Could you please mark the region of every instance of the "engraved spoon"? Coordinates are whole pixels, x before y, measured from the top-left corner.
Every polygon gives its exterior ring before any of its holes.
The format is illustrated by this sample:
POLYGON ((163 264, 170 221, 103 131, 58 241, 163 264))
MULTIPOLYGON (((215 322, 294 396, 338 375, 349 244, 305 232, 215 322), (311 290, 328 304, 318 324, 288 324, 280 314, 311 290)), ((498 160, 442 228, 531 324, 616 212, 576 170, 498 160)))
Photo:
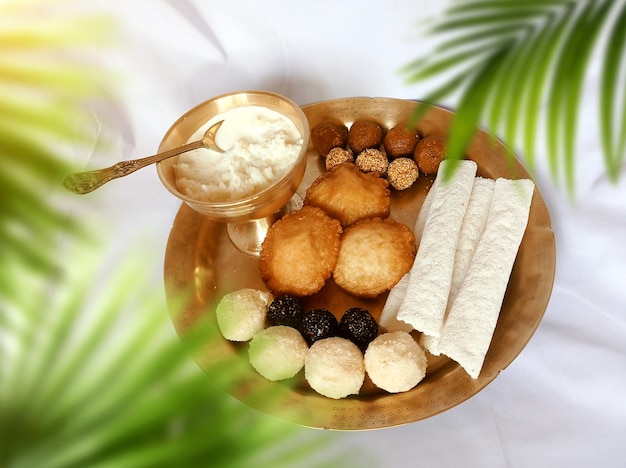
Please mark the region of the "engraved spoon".
POLYGON ((114 179, 125 176, 134 172, 139 169, 185 152, 201 148, 206 148, 214 150, 221 153, 225 152, 219 148, 215 141, 216 134, 223 122, 223 120, 212 125, 205 133, 202 139, 170 150, 147 157, 133 160, 121 161, 107 168, 83 172, 72 174, 66 177, 63 184, 66 189, 77 194, 86 194, 114 179))

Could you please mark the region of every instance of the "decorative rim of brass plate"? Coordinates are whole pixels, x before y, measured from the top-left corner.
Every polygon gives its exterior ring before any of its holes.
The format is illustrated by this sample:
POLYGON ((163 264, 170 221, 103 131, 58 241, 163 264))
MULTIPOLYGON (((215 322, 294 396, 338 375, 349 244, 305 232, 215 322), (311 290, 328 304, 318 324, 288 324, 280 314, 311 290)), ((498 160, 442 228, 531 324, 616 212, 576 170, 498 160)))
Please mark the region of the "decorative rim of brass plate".
MULTIPOLYGON (((532 203, 528 226, 518 252, 491 345, 479 378, 473 379, 455 362, 443 356, 429 358, 426 378, 410 391, 394 395, 378 389, 366 381, 360 395, 338 400, 322 397, 307 386, 302 373, 287 382, 268 382, 250 367, 243 380, 227 390, 235 397, 259 411, 308 427, 336 430, 371 430, 411 423, 439 414, 469 399, 491 383, 520 353, 533 335, 544 315, 553 287, 556 263, 556 251, 550 216, 540 192, 536 187, 532 203), (280 397, 267 399, 252 398, 255 391, 264 389, 280 393, 280 397)), ((183 204, 176 215, 166 249, 164 270, 166 295, 175 328, 182 338, 199 318, 207 316, 213 327, 217 327, 213 310, 224 293, 243 287, 265 288, 258 275, 258 260, 240 254, 230 245, 223 225, 212 222, 183 204), (177 297, 190 289, 191 296, 182 306, 177 297)), ((321 102, 302 106, 312 128, 324 119, 336 119, 350 125, 357 117, 377 120, 388 129, 397 123, 406 121, 419 103, 402 99, 355 97, 321 102)), ((486 177, 531 178, 526 170, 501 142, 480 130, 467 150, 467 156, 478 163, 478 175, 486 177)), ((417 183, 406 191, 392 193, 392 218, 412 226, 433 179, 421 175, 417 183)), ((384 303, 385 295, 373 301, 363 301, 341 293, 336 286, 327 285, 310 305, 321 305, 327 298, 332 311, 348 306, 366 306, 376 318, 384 303)), ((242 361, 247 355, 247 345, 230 343, 220 337, 210 342, 197 362, 204 369, 223 358, 241 355, 242 361)), ((455 113, 439 107, 432 107, 416 125, 421 135, 436 134, 445 135, 455 113)), ((313 180, 324 171, 322 160, 309 143, 307 171, 298 193, 302 195, 313 180)), ((176 145, 189 136, 168 131, 176 137, 162 143, 164 147, 176 145)))

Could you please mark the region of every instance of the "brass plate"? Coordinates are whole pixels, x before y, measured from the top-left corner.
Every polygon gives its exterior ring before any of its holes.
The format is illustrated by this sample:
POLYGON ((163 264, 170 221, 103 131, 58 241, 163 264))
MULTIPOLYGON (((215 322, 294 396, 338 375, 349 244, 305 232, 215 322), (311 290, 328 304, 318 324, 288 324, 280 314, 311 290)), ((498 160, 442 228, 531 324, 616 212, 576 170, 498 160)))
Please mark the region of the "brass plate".
MULTIPOLYGON (((368 430, 404 424, 427 418, 449 409, 473 396, 496 378, 522 351, 541 321, 552 291, 556 261, 555 242, 548 210, 537 188, 532 202, 528 226, 520 247, 491 344, 480 375, 477 379, 471 379, 458 364, 445 357, 430 357, 426 377, 413 389, 404 393, 390 394, 378 389, 367 378, 360 395, 339 400, 323 397, 309 388, 301 373, 292 380, 293 386, 276 402, 249 398, 252 389, 264 388, 284 390, 285 384, 268 382, 251 368, 248 376, 231 391, 235 397, 263 412, 308 427, 342 430, 368 430)), ((224 225, 212 222, 183 204, 177 214, 170 234, 165 257, 165 288, 175 327, 181 336, 203 314, 213 315, 215 305, 225 293, 245 287, 265 289, 258 272, 258 260, 241 254, 230 244, 224 225), (185 306, 176 305, 176 295, 187 288, 192 288, 192 298, 185 306)), ((399 99, 356 97, 322 102, 302 107, 312 128, 326 118, 337 118, 349 125, 358 117, 374 118, 387 128, 407 119, 418 103, 399 99)), ((478 162, 478 175, 486 177, 531 178, 519 162, 505 158, 505 150, 501 142, 480 131, 467 151, 468 157, 478 162)), ((357 299, 342 291, 330 280, 323 290, 307 300, 306 307, 323 306, 338 314, 353 306, 367 307, 377 319, 387 296, 383 295, 374 300, 357 299)), ((392 218, 412 227, 433 179, 420 175, 417 184, 405 191, 392 193, 392 218)), ((421 134, 446 134, 454 114, 441 108, 432 108, 417 126, 421 134)), ((204 355, 198 359, 199 366, 246 349, 246 344, 234 344, 221 339, 211 344, 204 355)), ((309 185, 324 169, 321 159, 310 144, 305 178, 298 192, 302 197, 309 185)), ((172 144, 182 143, 189 135, 181 135, 181 141, 172 144)))

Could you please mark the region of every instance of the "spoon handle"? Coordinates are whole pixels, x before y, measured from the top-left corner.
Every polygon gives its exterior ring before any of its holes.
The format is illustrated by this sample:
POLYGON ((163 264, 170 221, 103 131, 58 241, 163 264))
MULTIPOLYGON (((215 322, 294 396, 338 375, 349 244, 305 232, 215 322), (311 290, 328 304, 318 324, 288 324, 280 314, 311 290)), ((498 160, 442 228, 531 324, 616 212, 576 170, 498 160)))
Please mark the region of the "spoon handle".
POLYGON ((83 172, 72 174, 66 177, 63 184, 66 189, 77 194, 86 194, 114 179, 128 175, 144 167, 188 151, 205 147, 205 140, 199 140, 155 155, 133 160, 121 161, 107 168, 83 172))

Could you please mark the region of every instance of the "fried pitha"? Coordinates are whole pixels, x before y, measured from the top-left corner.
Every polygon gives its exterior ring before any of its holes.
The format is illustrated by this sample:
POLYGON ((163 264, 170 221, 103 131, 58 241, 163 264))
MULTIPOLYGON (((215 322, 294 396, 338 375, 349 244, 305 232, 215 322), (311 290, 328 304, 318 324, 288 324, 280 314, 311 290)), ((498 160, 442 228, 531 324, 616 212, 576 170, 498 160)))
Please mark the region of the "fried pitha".
POLYGON ((417 251, 415 237, 410 228, 391 219, 374 218, 361 221, 346 229, 342 237, 337 263, 332 276, 339 287, 358 297, 374 297, 392 288, 411 268, 417 251))
POLYGON ((342 231, 340 223, 326 214, 321 208, 306 206, 298 210, 286 215, 271 226, 262 245, 259 261, 260 276, 274 295, 308 296, 320 290, 331 275, 337 261, 342 231))
POLYGON ((374 217, 387 218, 390 214, 390 197, 389 182, 376 174, 366 173, 361 172, 355 164, 349 163, 344 163, 318 177, 307 190, 304 202, 305 205, 319 207, 332 217, 340 221, 344 228, 360 220, 374 217))

